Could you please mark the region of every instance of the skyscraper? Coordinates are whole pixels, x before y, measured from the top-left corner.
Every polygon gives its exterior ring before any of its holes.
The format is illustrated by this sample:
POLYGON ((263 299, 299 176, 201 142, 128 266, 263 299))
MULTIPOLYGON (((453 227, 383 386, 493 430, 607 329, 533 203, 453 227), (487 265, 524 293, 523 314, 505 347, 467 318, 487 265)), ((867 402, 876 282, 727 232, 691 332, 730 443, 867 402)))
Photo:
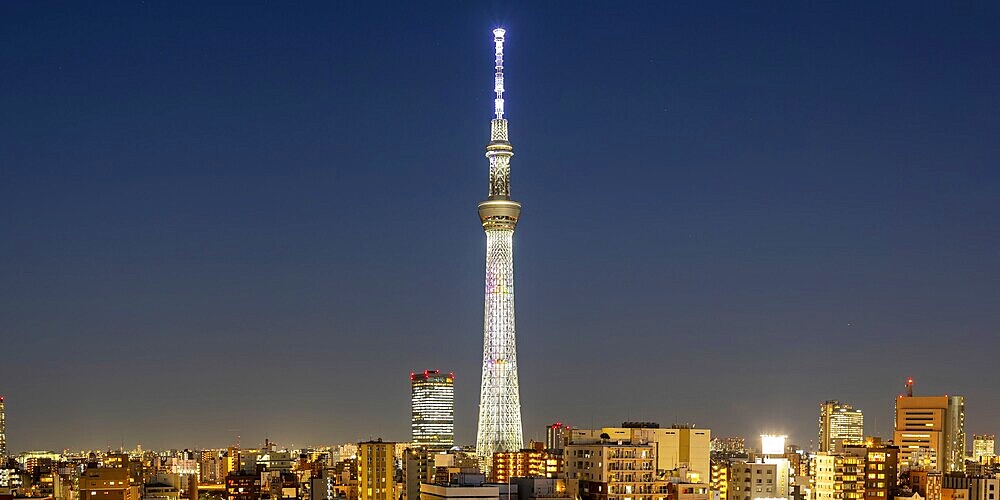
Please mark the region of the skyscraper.
POLYGON ((454 446, 454 377, 452 373, 443 374, 438 370, 426 370, 422 373, 411 373, 411 439, 413 446, 431 449, 448 449, 454 446))
POLYGON ((855 443, 862 442, 864 438, 863 413, 858 409, 854 409, 851 405, 834 400, 824 402, 820 406, 819 429, 818 444, 818 452, 830 452, 839 451, 841 442, 845 440, 855 443))
POLYGON ((550 450, 561 451, 567 442, 571 432, 571 427, 560 422, 556 422, 546 427, 546 449, 550 450))
POLYGON ((487 238, 484 313, 484 343, 480 406, 477 439, 477 451, 484 469, 488 471, 493 454, 498 451, 517 451, 523 447, 523 440, 516 359, 512 237, 520 215, 521 204, 510 198, 510 161, 513 149, 508 139, 508 124, 504 116, 503 50, 505 30, 498 28, 493 31, 495 47, 495 117, 491 123, 491 140, 486 149, 486 156, 489 160, 489 194, 487 200, 478 204, 478 213, 487 238))
POLYGON ((894 443, 900 447, 900 462, 913 466, 916 458, 928 459, 935 470, 945 472, 964 471, 965 441, 965 405, 963 396, 954 396, 918 397, 912 396, 912 383, 908 383, 908 394, 898 396, 896 403, 895 431, 893 438, 894 443))

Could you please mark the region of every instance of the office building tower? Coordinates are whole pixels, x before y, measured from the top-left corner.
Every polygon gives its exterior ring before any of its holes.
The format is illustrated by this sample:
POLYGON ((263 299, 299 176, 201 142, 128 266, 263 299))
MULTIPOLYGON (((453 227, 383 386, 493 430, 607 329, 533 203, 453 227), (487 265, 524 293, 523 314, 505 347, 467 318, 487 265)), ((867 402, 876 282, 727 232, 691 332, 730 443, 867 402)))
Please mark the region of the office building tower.
POLYGON ((964 471, 965 445, 965 404, 963 396, 913 396, 909 394, 897 396, 896 409, 894 443, 900 447, 900 461, 911 467, 927 465, 933 470, 945 472, 964 471))
POLYGON ((973 435, 973 459, 977 462, 984 463, 996 456, 995 449, 995 435, 991 434, 986 435, 973 435))
POLYGON ((494 29, 495 63, 495 117, 491 123, 491 139, 486 149, 486 155, 489 160, 489 194, 487 200, 479 203, 478 212, 487 239, 484 314, 484 344, 480 404, 476 447, 484 471, 488 471, 493 454, 499 451, 517 451, 523 447, 523 441, 516 354, 513 267, 513 234, 520 215, 521 205, 510 197, 510 161, 513 151, 508 135, 508 123, 504 116, 504 103, 503 52, 505 29, 494 29))
POLYGON ((395 442, 384 442, 380 440, 358 443, 358 477, 359 499, 364 500, 396 500, 395 487, 395 442))
POLYGON ((858 443, 864 442, 864 422, 862 410, 854 409, 851 405, 834 400, 824 402, 820 406, 818 452, 838 452, 843 442, 858 443))
POLYGON ((550 425, 546 426, 546 440, 545 447, 549 450, 559 451, 563 449, 569 438, 571 427, 561 422, 557 422, 550 425))
POLYGON ((422 373, 411 373, 411 439, 413 447, 423 447, 433 450, 446 450, 454 446, 454 373, 442 373, 438 370, 426 370, 422 373))

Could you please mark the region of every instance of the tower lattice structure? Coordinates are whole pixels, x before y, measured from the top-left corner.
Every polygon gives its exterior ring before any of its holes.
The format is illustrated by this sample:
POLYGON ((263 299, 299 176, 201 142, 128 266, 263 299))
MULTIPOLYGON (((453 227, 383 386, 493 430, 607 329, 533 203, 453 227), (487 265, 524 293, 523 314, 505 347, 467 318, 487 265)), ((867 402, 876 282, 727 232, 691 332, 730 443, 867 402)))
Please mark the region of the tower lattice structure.
POLYGON ((505 29, 494 29, 495 55, 495 117, 491 123, 491 137, 486 149, 486 156, 489 160, 489 197, 478 205, 478 213, 487 238, 485 288, 483 364, 477 442, 477 449, 482 469, 489 470, 494 452, 501 451, 517 451, 523 448, 523 440, 516 356, 512 243, 514 231, 520 215, 521 205, 510 198, 510 160, 513 155, 513 149, 508 137, 508 124, 504 116, 504 101, 503 52, 505 29))

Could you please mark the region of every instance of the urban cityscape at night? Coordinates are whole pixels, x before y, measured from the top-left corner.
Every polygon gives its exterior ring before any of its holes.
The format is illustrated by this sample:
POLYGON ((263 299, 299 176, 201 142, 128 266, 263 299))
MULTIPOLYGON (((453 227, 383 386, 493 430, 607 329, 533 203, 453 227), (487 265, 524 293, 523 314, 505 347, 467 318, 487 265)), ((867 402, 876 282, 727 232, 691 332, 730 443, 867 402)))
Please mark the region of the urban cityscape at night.
POLYGON ((0 500, 1000 500, 1000 464, 994 436, 1000 425, 1000 334, 1000 3, 902 4, 455 3, 15 2, 0 4, 0 86, 4 288, 0 286, 0 500))

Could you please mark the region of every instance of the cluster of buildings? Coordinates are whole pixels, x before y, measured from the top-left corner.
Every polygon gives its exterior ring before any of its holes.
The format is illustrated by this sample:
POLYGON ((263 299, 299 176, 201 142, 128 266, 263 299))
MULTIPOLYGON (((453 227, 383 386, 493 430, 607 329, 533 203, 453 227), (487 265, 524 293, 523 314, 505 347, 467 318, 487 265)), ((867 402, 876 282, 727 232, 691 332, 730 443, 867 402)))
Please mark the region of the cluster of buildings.
POLYGON ((288 450, 266 441, 262 447, 169 451, 62 452, 28 451, 10 458, 6 447, 5 400, 0 396, 0 500, 27 498, 63 500, 631 500, 999 500, 998 463, 993 435, 974 435, 970 455, 965 430, 965 399, 961 396, 913 396, 911 379, 906 392, 895 400, 895 424, 891 439, 866 435, 862 410, 836 400, 820 404, 817 443, 807 449, 787 443, 784 436, 764 435, 752 449, 742 437, 713 437, 711 430, 687 424, 664 426, 654 422, 624 422, 616 426, 581 428, 558 422, 546 427, 546 442, 523 442, 515 344, 512 238, 522 207, 510 195, 510 162, 513 152, 504 115, 503 28, 494 32, 495 56, 495 104, 486 156, 490 163, 489 194, 477 209, 487 239, 483 362, 476 446, 455 446, 454 375, 435 370, 411 373, 411 440, 405 443, 373 440, 336 446, 288 450))

